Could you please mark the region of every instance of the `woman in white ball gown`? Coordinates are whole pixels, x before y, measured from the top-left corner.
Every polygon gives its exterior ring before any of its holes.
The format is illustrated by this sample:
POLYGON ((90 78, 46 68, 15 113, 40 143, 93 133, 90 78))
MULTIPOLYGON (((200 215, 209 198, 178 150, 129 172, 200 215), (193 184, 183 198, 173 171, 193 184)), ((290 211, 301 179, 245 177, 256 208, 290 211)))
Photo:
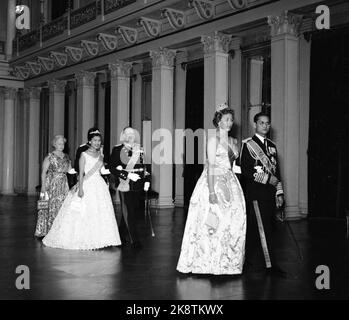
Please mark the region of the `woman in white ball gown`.
POLYGON ((49 232, 43 239, 44 245, 55 248, 82 250, 90 250, 102 248, 110 246, 117 246, 121 244, 119 233, 115 217, 112 201, 108 187, 101 175, 101 170, 105 171, 101 146, 101 133, 97 130, 89 134, 89 149, 81 154, 79 162, 80 171, 78 184, 72 188, 64 202, 49 232))
POLYGON ((227 104, 217 106, 213 122, 216 128, 215 134, 207 140, 207 154, 208 160, 192 194, 177 269, 180 273, 212 274, 217 275, 242 274, 245 250, 246 216, 245 201, 240 183, 232 169, 233 161, 238 158, 239 153, 236 140, 229 137, 228 133, 233 126, 233 110, 229 109, 227 104))

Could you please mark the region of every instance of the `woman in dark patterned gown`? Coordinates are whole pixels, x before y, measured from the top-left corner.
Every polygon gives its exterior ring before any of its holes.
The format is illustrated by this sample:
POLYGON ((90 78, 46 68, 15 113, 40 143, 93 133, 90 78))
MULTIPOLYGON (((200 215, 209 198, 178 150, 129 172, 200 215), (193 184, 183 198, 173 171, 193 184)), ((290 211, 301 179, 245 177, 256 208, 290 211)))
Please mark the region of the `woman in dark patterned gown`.
POLYGON ((48 233, 59 210, 68 193, 69 189, 66 173, 71 169, 71 162, 68 155, 63 152, 66 140, 62 135, 56 135, 53 140, 52 144, 54 148, 54 151, 48 154, 44 160, 41 177, 42 182, 41 195, 47 193, 49 200, 49 210, 41 210, 38 212, 38 216, 35 234, 36 237, 44 237, 48 233))

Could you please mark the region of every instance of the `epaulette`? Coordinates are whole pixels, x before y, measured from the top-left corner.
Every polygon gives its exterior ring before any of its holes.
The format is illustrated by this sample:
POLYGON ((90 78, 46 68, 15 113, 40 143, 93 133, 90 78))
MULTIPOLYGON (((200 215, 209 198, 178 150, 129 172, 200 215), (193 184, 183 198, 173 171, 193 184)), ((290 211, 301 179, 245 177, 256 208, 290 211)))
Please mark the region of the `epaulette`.
POLYGON ((247 138, 243 140, 242 139, 242 143, 246 143, 252 139, 252 137, 248 137, 250 138, 247 138))

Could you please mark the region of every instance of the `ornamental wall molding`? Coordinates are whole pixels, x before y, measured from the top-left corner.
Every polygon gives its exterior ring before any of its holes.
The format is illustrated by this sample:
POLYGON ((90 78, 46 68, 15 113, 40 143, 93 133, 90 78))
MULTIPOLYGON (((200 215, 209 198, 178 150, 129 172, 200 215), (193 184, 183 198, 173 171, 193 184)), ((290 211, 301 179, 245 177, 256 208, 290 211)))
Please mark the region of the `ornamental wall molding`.
POLYGON ((81 46, 84 48, 87 55, 93 57, 98 55, 99 51, 99 47, 98 42, 86 40, 81 40, 81 46))
POLYGON ((138 30, 135 28, 128 27, 124 26, 119 26, 117 27, 116 28, 116 33, 120 34, 122 38, 126 44, 134 44, 137 42, 138 38, 138 30))
POLYGON ((185 12, 183 11, 178 10, 170 8, 166 8, 164 9, 163 9, 161 14, 162 16, 167 18, 171 27, 174 29, 180 29, 184 27, 186 23, 186 19, 185 12))
POLYGON ((210 0, 189 0, 188 4, 190 8, 194 7, 197 14, 201 19, 206 20, 213 18, 215 13, 215 9, 214 2, 210 0))
POLYGON ((27 61, 26 64, 29 68, 32 73, 32 74, 37 75, 39 75, 41 71, 42 68, 40 63, 31 61, 27 61))
POLYGON ((55 51, 51 51, 49 55, 54 61, 57 65, 59 67, 64 67, 67 63, 68 59, 68 55, 65 53, 55 51))
POLYGON ((30 69, 26 66, 15 66, 14 70, 19 74, 21 78, 26 79, 29 77, 30 73, 30 69))
POLYGON ((38 62, 41 63, 42 66, 45 71, 52 71, 54 68, 54 60, 50 58, 44 57, 39 56, 37 59, 38 62))
POLYGON ((100 33, 97 35, 97 39, 101 42, 103 46, 106 50, 111 51, 116 49, 118 44, 117 37, 117 36, 109 34, 104 33, 100 33))
POLYGON ((227 1, 231 7, 231 8, 235 10, 239 10, 243 9, 248 6, 248 0, 227 0, 227 1))
POLYGON ((2 88, 2 90, 4 95, 4 99, 7 100, 14 100, 16 98, 17 90, 16 88, 9 87, 6 87, 2 88))
POLYGON ((160 35, 162 22, 159 20, 157 20, 145 17, 141 17, 138 21, 137 25, 142 26, 146 33, 149 37, 156 37, 160 35))
POLYGON ((83 54, 83 49, 81 48, 70 46, 65 46, 64 49, 66 53, 67 53, 71 60, 75 61, 73 62, 77 62, 81 61, 83 54))

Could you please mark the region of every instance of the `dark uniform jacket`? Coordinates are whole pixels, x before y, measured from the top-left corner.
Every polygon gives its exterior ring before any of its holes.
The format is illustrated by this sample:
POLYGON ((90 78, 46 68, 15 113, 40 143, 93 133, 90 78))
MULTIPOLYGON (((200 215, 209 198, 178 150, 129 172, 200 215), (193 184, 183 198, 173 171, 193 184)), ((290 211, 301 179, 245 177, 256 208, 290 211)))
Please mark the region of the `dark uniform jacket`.
MULTIPOLYGON (((116 188, 119 183, 119 179, 127 180, 128 171, 124 170, 126 167, 128 162, 132 155, 132 151, 129 150, 124 144, 120 144, 115 146, 112 151, 110 158, 109 165, 109 169, 111 173, 115 176, 116 180, 116 188), (121 166, 123 170, 118 170, 117 167, 121 166)), ((141 154, 137 162, 133 167, 134 173, 138 174, 142 178, 135 182, 129 180, 130 191, 143 191, 145 182, 150 182, 150 176, 148 173, 150 168, 144 164, 143 155, 141 154)))
POLYGON ((261 140, 255 135, 253 137, 243 140, 240 165, 241 165, 241 171, 245 184, 245 195, 247 201, 258 200, 268 200, 273 201, 276 195, 283 194, 283 189, 280 176, 280 172, 277 157, 277 150, 274 142, 267 138, 266 137, 267 150, 261 140), (269 160, 263 164, 253 151, 251 153, 251 147, 247 145, 252 139, 262 150, 264 154, 269 160), (272 174, 279 180, 279 182, 276 187, 270 184, 270 178, 272 174))

